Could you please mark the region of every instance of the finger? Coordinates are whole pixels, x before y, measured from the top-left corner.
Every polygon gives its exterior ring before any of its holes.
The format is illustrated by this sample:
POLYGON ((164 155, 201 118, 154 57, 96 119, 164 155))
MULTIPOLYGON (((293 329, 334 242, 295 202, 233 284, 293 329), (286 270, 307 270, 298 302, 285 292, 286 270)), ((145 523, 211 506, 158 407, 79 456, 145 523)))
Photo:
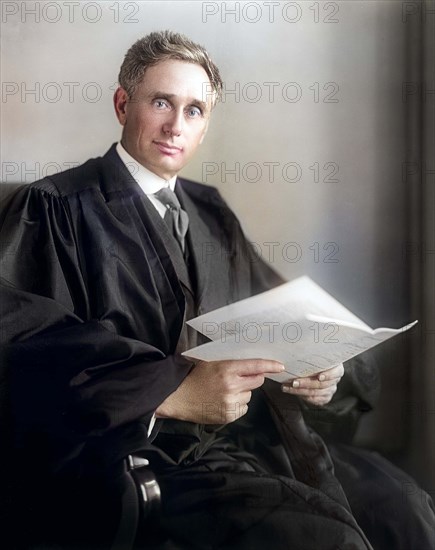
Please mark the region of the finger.
POLYGON ((307 402, 316 405, 324 405, 328 403, 332 400, 333 397, 335 392, 331 392, 329 395, 325 395, 319 396, 319 395, 302 397, 300 398, 307 402))
POLYGON ((341 378, 344 374, 344 367, 342 363, 338 365, 320 373, 310 378, 315 378, 319 380, 319 381, 323 381, 335 378, 341 378))
POLYGON ((284 386, 290 387, 296 390, 301 389, 322 389, 326 388, 331 387, 338 384, 341 378, 334 378, 323 381, 320 381, 316 379, 308 378, 304 378, 302 379, 296 379, 292 381, 287 383, 283 383, 283 387, 284 386))
POLYGON ((302 397, 321 397, 335 394, 337 387, 336 385, 331 387, 320 389, 314 389, 302 388, 296 389, 283 385, 282 390, 283 392, 295 395, 302 397))
POLYGON ((336 390, 334 386, 333 388, 321 389, 314 389, 316 390, 306 389, 295 390, 292 388, 283 388, 283 392, 302 397, 320 397, 334 394, 336 390))
POLYGON ((305 398, 304 400, 309 403, 316 406, 323 406, 327 404, 331 401, 332 397, 331 395, 330 397, 314 398, 305 398))
POLYGON ((250 391, 243 391, 238 394, 235 400, 237 403, 245 405, 249 403, 251 400, 252 396, 252 392, 250 391))
POLYGON ((233 422, 248 412, 248 404, 251 400, 252 394, 250 391, 244 391, 231 396, 227 396, 221 400, 207 403, 207 406, 202 408, 202 422, 206 424, 227 424, 233 422))
POLYGON ((251 398, 251 392, 243 392, 234 397, 233 401, 223 404, 222 413, 223 419, 223 423, 229 423, 234 421, 244 415, 248 412, 248 404, 251 398))
POLYGON ((246 403, 240 410, 240 414, 239 418, 243 416, 248 413, 249 408, 248 410, 248 406, 246 403))
POLYGON ((344 374, 344 368, 343 364, 341 364, 315 375, 309 377, 297 378, 293 380, 289 383, 294 387, 326 387, 330 381, 334 383, 340 380, 344 374))
POLYGON ((237 389, 240 391, 253 390, 263 385, 265 378, 263 374, 256 374, 258 375, 242 376, 238 376, 236 381, 237 389))
POLYGON ((280 373, 285 370, 285 366, 281 363, 277 361, 272 360, 258 359, 250 359, 248 360, 236 360, 232 361, 233 367, 239 376, 250 376, 258 374, 275 373, 280 373))

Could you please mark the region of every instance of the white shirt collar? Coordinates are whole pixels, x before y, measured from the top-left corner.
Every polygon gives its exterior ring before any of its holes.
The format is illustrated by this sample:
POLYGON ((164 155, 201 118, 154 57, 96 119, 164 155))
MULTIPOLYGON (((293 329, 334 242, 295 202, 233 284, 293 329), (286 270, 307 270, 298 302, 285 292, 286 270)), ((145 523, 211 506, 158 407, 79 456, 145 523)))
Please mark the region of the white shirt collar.
POLYGON ((125 149, 119 141, 116 146, 116 151, 132 176, 146 194, 151 195, 157 192, 164 187, 169 187, 173 192, 174 190, 177 176, 173 176, 170 180, 166 180, 158 176, 146 168, 133 158, 125 149))

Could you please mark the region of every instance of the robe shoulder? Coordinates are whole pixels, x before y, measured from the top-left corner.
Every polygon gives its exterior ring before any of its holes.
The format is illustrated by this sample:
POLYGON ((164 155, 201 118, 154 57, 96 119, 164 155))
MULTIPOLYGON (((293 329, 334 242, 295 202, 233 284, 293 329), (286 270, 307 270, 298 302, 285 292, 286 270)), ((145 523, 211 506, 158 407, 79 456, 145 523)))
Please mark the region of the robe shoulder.
POLYGON ((199 198, 205 202, 215 203, 224 206, 228 207, 221 194, 217 188, 208 184, 201 183, 199 182, 181 177, 178 177, 178 181, 186 192, 190 195, 193 195, 199 198))
POLYGON ((55 197, 67 197, 72 194, 78 193, 87 189, 99 189, 101 186, 101 157, 90 159, 81 165, 53 175, 48 176, 29 185, 29 190, 39 191, 55 197))

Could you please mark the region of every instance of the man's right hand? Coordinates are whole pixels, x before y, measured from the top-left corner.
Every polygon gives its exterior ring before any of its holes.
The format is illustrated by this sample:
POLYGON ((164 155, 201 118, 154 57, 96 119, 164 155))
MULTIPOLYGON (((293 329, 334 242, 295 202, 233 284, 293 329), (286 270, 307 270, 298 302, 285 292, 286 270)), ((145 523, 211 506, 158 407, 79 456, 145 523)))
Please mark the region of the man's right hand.
POLYGON ((284 365, 276 361, 259 359, 216 361, 209 362, 201 361, 197 363, 179 387, 163 401, 156 411, 156 416, 162 418, 171 418, 203 424, 227 424, 236 420, 246 414, 253 390, 259 387, 264 383, 265 375, 269 373, 281 373, 284 369, 284 365))

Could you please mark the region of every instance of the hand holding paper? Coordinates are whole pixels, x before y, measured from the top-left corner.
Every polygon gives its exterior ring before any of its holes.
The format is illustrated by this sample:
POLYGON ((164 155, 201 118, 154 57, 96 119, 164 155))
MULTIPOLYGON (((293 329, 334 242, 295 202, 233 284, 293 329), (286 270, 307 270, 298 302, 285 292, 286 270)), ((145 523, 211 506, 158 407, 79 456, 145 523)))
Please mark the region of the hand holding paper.
POLYGON ((156 410, 157 417, 164 418, 171 418, 203 424, 226 424, 234 421, 246 414, 252 391, 263 384, 266 375, 283 372, 284 366, 276 361, 248 359, 250 360, 238 360, 198 362, 181 384, 156 410))
POLYGON ((338 365, 386 340, 411 328, 417 321, 399 329, 383 328, 373 330, 309 278, 304 276, 258 295, 234 303, 188 321, 187 323, 213 341, 184 352, 183 355, 206 361, 261 358, 277 360, 286 366, 284 373, 267 375, 272 379, 283 382, 296 378, 310 376, 338 365))
POLYGON ((293 380, 288 383, 283 383, 281 387, 282 391, 295 395, 308 402, 313 405, 322 406, 330 402, 337 390, 338 385, 344 374, 344 365, 340 364, 321 373, 309 377, 305 377, 293 380))

